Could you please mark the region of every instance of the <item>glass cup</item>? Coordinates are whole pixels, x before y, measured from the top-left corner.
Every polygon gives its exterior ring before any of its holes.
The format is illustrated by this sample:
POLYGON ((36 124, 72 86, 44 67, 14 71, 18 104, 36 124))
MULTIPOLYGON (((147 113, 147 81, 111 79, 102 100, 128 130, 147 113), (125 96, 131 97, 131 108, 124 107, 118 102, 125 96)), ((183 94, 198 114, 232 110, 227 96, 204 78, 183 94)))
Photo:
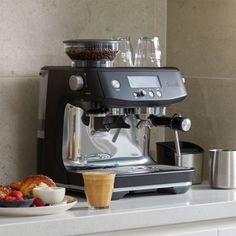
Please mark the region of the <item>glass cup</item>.
POLYGON ((161 52, 159 42, 159 38, 157 37, 150 38, 148 37, 141 37, 138 39, 137 48, 135 54, 135 61, 134 63, 135 67, 160 67, 161 65, 161 52))
POLYGON ((109 208, 111 200, 114 184, 115 176, 116 174, 112 172, 103 172, 93 171, 89 171, 87 172, 83 172, 84 185, 84 189, 86 196, 88 202, 91 208, 99 209, 108 208, 109 208))
POLYGON ((123 37, 112 37, 113 40, 118 40, 119 42, 119 51, 118 53, 114 59, 113 63, 113 67, 132 67, 133 65, 133 58, 132 47, 131 43, 130 38, 129 36, 125 36, 123 37))

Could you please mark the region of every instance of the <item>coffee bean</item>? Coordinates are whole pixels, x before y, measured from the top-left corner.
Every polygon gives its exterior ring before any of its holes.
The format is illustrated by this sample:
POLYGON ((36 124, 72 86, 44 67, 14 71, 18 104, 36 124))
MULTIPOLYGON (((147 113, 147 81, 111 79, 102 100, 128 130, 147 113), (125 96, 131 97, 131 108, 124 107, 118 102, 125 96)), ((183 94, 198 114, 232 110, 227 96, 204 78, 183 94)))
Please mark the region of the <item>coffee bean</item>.
POLYGON ((95 45, 93 46, 89 46, 81 48, 77 47, 70 47, 66 48, 66 52, 69 57, 73 60, 90 60, 94 61, 99 60, 113 60, 115 57, 118 51, 115 51, 111 48, 98 48, 100 47, 95 45))

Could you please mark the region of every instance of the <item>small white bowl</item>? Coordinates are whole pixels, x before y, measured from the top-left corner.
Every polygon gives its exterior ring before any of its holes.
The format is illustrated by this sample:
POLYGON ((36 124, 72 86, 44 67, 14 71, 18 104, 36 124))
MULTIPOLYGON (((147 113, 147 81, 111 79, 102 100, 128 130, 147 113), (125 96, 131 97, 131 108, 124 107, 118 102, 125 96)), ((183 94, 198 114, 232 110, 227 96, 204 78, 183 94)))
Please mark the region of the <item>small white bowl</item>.
POLYGON ((62 202, 65 196, 65 188, 61 187, 35 187, 33 190, 33 195, 35 198, 37 197, 41 199, 44 203, 45 204, 54 204, 62 202))

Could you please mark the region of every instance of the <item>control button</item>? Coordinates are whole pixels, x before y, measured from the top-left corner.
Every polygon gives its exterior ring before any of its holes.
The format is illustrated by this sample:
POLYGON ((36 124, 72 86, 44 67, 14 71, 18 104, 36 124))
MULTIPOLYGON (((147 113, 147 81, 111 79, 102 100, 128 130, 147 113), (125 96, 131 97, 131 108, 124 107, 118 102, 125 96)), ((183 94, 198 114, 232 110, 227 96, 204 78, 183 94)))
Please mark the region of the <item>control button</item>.
POLYGON ((117 80, 112 80, 112 86, 117 89, 120 88, 120 82, 117 80))
POLYGON ((146 95, 148 93, 144 90, 141 90, 137 92, 137 96, 140 97, 142 97, 146 95))
POLYGON ((140 93, 144 95, 142 96, 144 96, 148 93, 144 90, 141 90, 140 93))
POLYGON ((161 97, 162 95, 161 91, 157 90, 157 92, 156 93, 158 97, 161 97))
POLYGON ((154 97, 154 92, 153 91, 149 91, 149 96, 154 97))
POLYGON ((69 80, 69 85, 70 89, 74 91, 82 89, 84 85, 84 81, 82 76, 78 75, 72 75, 69 80))
POLYGON ((134 97, 137 97, 139 95, 135 92, 133 93, 134 97))

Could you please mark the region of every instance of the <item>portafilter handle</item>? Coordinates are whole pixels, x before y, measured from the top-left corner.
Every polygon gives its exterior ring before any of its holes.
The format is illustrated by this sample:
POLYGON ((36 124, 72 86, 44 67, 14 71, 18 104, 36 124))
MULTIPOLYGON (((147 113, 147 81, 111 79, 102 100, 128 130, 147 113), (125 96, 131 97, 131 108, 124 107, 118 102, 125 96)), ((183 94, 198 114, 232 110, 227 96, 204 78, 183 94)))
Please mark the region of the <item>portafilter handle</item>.
POLYGON ((185 117, 180 117, 182 116, 176 114, 172 117, 163 116, 161 117, 156 116, 152 115, 151 114, 149 118, 154 126, 166 126, 174 130, 176 130, 185 131, 185 132, 190 130, 191 126, 191 121, 189 118, 185 117))

